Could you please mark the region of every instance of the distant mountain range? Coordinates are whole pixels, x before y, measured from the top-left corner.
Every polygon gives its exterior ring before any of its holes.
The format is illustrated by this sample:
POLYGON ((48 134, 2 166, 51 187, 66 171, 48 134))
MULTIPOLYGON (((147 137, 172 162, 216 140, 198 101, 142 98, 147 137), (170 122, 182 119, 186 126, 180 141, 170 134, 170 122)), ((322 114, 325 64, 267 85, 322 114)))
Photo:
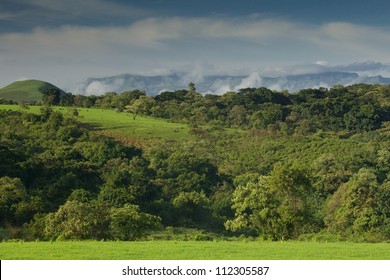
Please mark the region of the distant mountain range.
POLYGON ((149 95, 156 95, 164 91, 174 91, 180 89, 187 89, 190 82, 194 82, 198 92, 203 93, 223 94, 229 91, 236 91, 242 88, 253 87, 266 87, 275 90, 287 90, 291 93, 307 88, 331 87, 335 85, 341 85, 345 86, 358 83, 377 84, 390 84, 390 78, 380 76, 360 76, 356 73, 346 72, 329 72, 295 75, 291 75, 276 77, 264 77, 256 72, 246 76, 213 75, 194 78, 192 74, 178 73, 168 75, 148 76, 125 74, 107 77, 91 78, 80 84, 78 88, 72 92, 87 95, 100 95, 110 91, 120 93, 124 91, 137 89, 144 90, 149 95))
MULTIPOLYGON (((156 95, 164 91, 174 91, 180 89, 188 89, 189 82, 194 82, 198 92, 202 93, 223 94, 229 91, 237 91, 242 88, 255 87, 265 87, 275 91, 287 90, 291 93, 307 88, 331 87, 335 85, 341 85, 345 86, 358 83, 375 84, 390 84, 390 78, 379 76, 362 76, 352 72, 340 72, 332 71, 327 72, 297 75, 291 75, 276 77, 264 77, 256 72, 246 76, 212 75, 199 77, 199 75, 193 75, 186 73, 177 73, 168 75, 148 76, 125 74, 107 77, 91 78, 80 84, 75 90, 70 91, 75 94, 92 95, 101 95, 107 92, 115 92, 119 93, 136 89, 144 90, 149 95, 156 95)), ((33 101, 42 102, 42 93, 46 90, 52 88, 58 89, 64 95, 64 91, 53 85, 47 82, 35 80, 16 81, 0 90, 0 99, 12 100, 17 102, 21 101, 25 101, 29 102, 33 101)))

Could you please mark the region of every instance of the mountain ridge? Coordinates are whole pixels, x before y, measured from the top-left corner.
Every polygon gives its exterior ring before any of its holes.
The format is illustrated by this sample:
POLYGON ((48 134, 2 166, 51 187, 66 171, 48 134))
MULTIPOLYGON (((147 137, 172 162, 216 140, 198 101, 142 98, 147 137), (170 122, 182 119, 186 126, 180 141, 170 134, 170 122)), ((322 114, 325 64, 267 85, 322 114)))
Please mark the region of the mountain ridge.
POLYGON ((379 75, 375 76, 362 76, 354 72, 332 71, 326 72, 302 74, 271 77, 263 76, 256 72, 249 75, 213 75, 199 76, 188 73, 173 73, 166 75, 160 75, 150 76, 134 74, 121 74, 112 76, 95 78, 89 78, 78 87, 74 92, 85 95, 100 95, 112 91, 120 93, 124 91, 138 89, 143 90, 149 95, 154 96, 164 91, 172 91, 187 88, 190 82, 194 82, 198 92, 205 94, 209 93, 216 94, 223 94, 229 91, 236 91, 242 88, 253 87, 265 87, 274 90, 286 90, 293 93, 306 88, 315 88, 324 87, 329 88, 336 85, 340 85, 345 86, 353 84, 365 83, 370 84, 390 84, 390 78, 379 75))

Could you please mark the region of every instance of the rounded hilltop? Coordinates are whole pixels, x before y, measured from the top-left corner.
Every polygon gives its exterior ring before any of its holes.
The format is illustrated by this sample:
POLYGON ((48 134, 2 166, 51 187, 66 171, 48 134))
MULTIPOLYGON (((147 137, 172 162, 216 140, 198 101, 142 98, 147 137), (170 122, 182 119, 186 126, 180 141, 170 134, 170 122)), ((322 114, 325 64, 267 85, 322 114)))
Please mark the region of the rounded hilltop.
POLYGON ((11 100, 15 102, 42 102, 42 95, 45 91, 53 89, 59 90, 62 96, 65 92, 63 90, 48 82, 43 81, 39 80, 25 80, 21 81, 16 81, 0 89, 0 99, 11 100))

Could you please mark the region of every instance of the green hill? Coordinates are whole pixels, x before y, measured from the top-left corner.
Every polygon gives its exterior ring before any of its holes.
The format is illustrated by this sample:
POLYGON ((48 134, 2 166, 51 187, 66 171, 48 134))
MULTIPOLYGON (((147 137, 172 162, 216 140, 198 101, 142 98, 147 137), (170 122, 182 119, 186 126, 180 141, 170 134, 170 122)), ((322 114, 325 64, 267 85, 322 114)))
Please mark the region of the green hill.
POLYGON ((31 102, 33 101, 38 102, 42 101, 42 94, 45 90, 54 88, 60 90, 61 94, 64 94, 64 91, 53 85, 47 82, 38 80, 25 80, 23 81, 17 81, 10 84, 0 90, 0 99, 11 100, 17 102, 23 101, 27 102, 31 102))

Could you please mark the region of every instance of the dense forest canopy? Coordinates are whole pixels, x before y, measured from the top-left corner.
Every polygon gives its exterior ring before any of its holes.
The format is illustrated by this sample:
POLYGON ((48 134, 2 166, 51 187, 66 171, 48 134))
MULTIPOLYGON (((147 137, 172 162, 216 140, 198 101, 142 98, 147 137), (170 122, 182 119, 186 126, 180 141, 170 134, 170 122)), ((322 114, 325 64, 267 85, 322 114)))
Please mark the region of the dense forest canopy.
POLYGON ((44 92, 40 114, 29 113, 28 104, 21 104, 19 111, 0 110, 0 227, 4 228, 4 236, 10 238, 39 239, 109 239, 132 240, 144 237, 147 233, 172 228, 197 228, 221 236, 244 235, 270 240, 297 238, 310 234, 327 233, 343 237, 377 241, 390 239, 390 86, 361 84, 352 86, 301 90, 294 94, 272 91, 266 88, 248 88, 222 95, 200 95, 193 84, 188 89, 162 93, 152 98, 138 90, 120 93, 111 92, 101 96, 85 96, 59 93, 54 90, 44 92), (124 144, 112 138, 103 137, 78 119, 77 107, 110 109, 129 114, 129 121, 137 121, 138 116, 147 116, 187 124, 191 127, 192 139, 174 141, 161 139, 138 146, 124 144), (70 114, 64 114, 52 108, 53 105, 73 107, 70 114), (234 133, 229 132, 229 128, 239 129, 234 133))

